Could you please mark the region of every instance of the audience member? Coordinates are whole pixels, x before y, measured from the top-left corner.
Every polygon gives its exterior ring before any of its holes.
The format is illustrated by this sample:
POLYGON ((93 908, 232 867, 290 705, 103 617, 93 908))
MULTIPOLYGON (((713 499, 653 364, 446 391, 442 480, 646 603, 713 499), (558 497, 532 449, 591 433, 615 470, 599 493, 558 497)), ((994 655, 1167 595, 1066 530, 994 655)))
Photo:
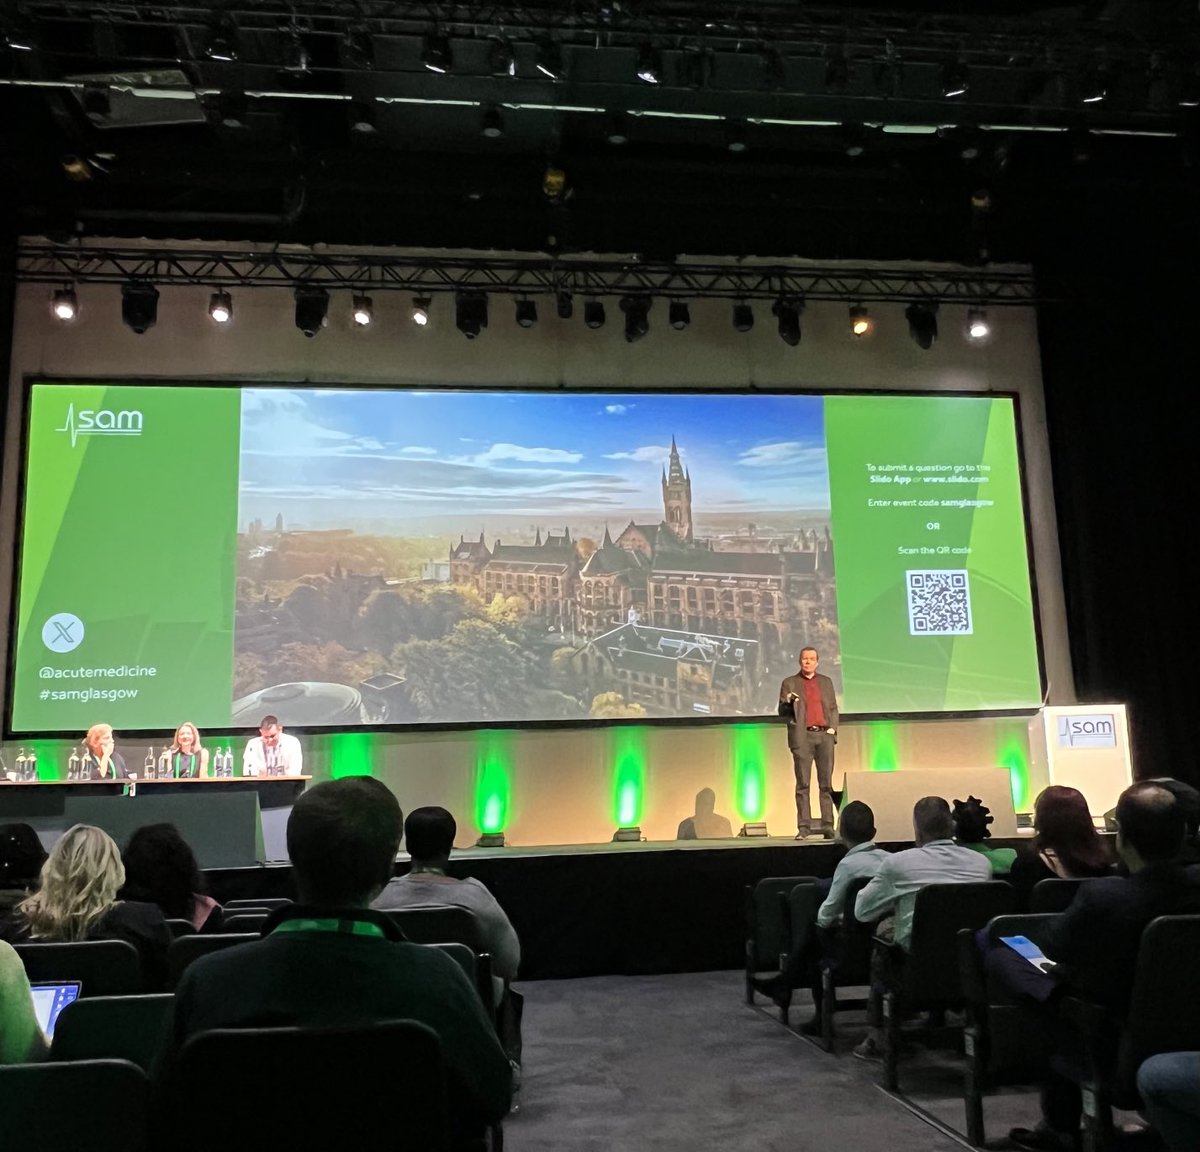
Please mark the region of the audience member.
POLYGON ((1041 1091, 1042 1118, 1035 1129, 1013 1129, 1009 1139, 1020 1148, 1042 1152, 1071 1152, 1078 1147, 1082 1108, 1079 1087, 1072 1075, 1081 1059, 1077 1042, 1056 1015, 1056 1005, 1062 994, 1078 995, 1124 1012, 1129 1003, 1142 929, 1158 915, 1200 912, 1200 885, 1177 860, 1185 835, 1185 820, 1172 794, 1157 784, 1142 781, 1123 791, 1116 809, 1118 856, 1130 876, 1100 878, 1082 887, 1069 908, 1043 931, 1038 942, 1055 967, 1044 973, 1003 945, 988 951, 985 963, 991 979, 1040 1013, 1055 1040, 1056 1055, 1041 1091))
POLYGON ((457 964, 440 950, 404 942, 388 918, 368 907, 390 878, 402 831, 402 814, 395 798, 382 783, 368 777, 348 777, 318 784, 300 796, 287 823, 287 846, 301 903, 276 910, 263 928, 264 938, 201 958, 187 968, 176 991, 174 1039, 177 1044, 206 1029, 260 1025, 345 1026, 409 1018, 429 1025, 440 1036, 457 1117, 470 1127, 499 1120, 509 1109, 512 1070, 475 990, 457 964))
POLYGON ((1200 790, 1185 782, 1169 777, 1154 777, 1149 782, 1157 783, 1173 795, 1183 815, 1185 823, 1185 841, 1180 853, 1180 862, 1186 865, 1200 863, 1200 790))
POLYGON ((477 917, 485 934, 497 985, 496 998, 498 1003, 506 982, 516 978, 520 959, 520 945, 516 934, 506 914, 489 890, 477 878, 453 878, 446 871, 457 830, 454 816, 444 808, 432 806, 414 809, 404 822, 404 841, 412 861, 409 873, 390 880, 371 906, 379 911, 419 906, 451 905, 466 908, 477 917))
POLYGON ((6 915, 16 904, 25 899, 36 886, 41 869, 47 855, 35 830, 27 823, 0 824, 0 916, 6 915))
POLYGON ((1023 903, 1027 904, 1032 889, 1040 880, 1052 878, 1083 879, 1112 874, 1112 861, 1104 842, 1094 825, 1086 799, 1076 788, 1054 785, 1043 790, 1035 800, 1034 819, 1035 836, 1029 847, 1019 852, 1009 874, 1009 880, 1021 895, 1023 903))
POLYGON ((120 894, 126 899, 156 904, 167 918, 188 920, 196 931, 219 929, 223 918, 221 906, 204 892, 205 882, 192 850, 173 824, 162 823, 142 826, 133 833, 124 851, 125 884, 120 894))
POLYGON ((30 1062, 44 1059, 48 1053, 46 1040, 39 1026, 35 1015, 30 984, 19 956, 8 943, 0 940, 0 1065, 30 1062))
MULTIPOLYGON (((883 939, 891 939, 906 951, 911 941, 913 916, 917 893, 927 885, 991 881, 991 866, 985 857, 973 850, 953 843, 954 822, 949 803, 942 797, 926 796, 914 805, 913 822, 916 847, 884 856, 876 874, 860 892, 855 902, 855 916, 861 921, 880 920, 875 933, 883 939)), ((873 1013, 867 1037, 854 1049, 854 1054, 863 1059, 877 1059, 881 1056, 880 1039, 880 1022, 873 1013)), ((878 987, 883 978, 883 969, 873 960, 872 984, 878 987)))
POLYGON ((1144 1112, 1170 1152, 1195 1152, 1200 1146, 1200 1051, 1186 1051, 1159 1054, 1149 1057, 1140 1067, 1137 1076, 1138 1092, 1144 1102, 1144 1112))
POLYGON ((79 823, 69 828, 53 847, 42 868, 40 889, 17 905, 9 917, 0 926, 0 938, 13 942, 34 941, 76 941, 92 939, 123 939, 134 945, 139 954, 144 985, 149 992, 163 989, 166 979, 166 955, 172 936, 160 910, 152 904, 115 899, 126 877, 117 844, 99 828, 79 823))
POLYGON ((989 808, 972 795, 967 801, 954 800, 953 811, 956 843, 979 853, 987 859, 994 876, 1006 876, 1010 871, 1017 854, 1016 849, 992 847, 985 842, 992 836, 988 826, 994 820, 989 808))
POLYGON ((852 801, 843 808, 839 816, 838 833, 848 851, 836 866, 828 893, 817 913, 817 926, 824 929, 832 928, 841 920, 846 896, 854 881, 874 877, 889 854, 874 844, 875 828, 873 810, 862 801, 852 801))

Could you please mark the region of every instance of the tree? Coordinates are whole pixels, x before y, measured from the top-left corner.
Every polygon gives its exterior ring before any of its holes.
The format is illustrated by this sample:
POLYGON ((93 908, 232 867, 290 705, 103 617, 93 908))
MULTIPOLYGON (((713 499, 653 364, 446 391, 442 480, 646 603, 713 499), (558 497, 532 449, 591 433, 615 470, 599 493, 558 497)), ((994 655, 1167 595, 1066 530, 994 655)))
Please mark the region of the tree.
POLYGON ((620 692, 611 691, 598 694, 593 698, 589 713, 592 719, 642 718, 647 715, 645 707, 637 702, 627 702, 620 692))

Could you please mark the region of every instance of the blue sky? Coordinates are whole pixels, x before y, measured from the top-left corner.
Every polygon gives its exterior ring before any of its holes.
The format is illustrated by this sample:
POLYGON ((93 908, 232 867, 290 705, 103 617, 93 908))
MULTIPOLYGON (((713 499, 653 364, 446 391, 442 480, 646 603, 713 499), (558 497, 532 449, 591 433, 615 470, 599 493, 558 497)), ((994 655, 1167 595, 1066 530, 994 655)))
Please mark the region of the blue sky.
POLYGON ((692 477, 696 513, 829 508, 822 399, 814 396, 545 392, 485 392, 250 389, 243 391, 241 481, 243 516, 268 515, 275 506, 293 519, 321 526, 343 518, 510 514, 568 523, 571 516, 612 516, 661 507, 660 479, 673 434, 692 477))

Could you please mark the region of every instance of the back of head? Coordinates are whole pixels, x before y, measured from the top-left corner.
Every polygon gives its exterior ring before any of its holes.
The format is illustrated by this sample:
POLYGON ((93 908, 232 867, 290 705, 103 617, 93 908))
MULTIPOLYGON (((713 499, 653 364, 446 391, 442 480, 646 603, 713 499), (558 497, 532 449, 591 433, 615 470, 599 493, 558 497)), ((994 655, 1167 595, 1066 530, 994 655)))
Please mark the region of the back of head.
POLYGON ((843 840, 848 844, 853 846, 871 841, 876 833, 873 812, 869 806, 861 801, 850 801, 842 810, 839 817, 838 830, 843 840))
POLYGON ((1134 784, 1121 793, 1116 809, 1116 819, 1118 826, 1118 847, 1128 864, 1128 852, 1131 848, 1144 864, 1174 860, 1181 850, 1185 834, 1185 823, 1183 814, 1172 793, 1158 784, 1146 781, 1134 784))
POLYGON ((1034 818, 1035 832, 1034 849, 1040 851, 1050 850, 1055 853, 1068 875, 1085 875, 1103 868, 1109 861, 1106 849, 1094 825, 1086 798, 1077 789, 1053 784, 1042 791, 1035 802, 1034 818))
POLYGON ((988 826, 993 820, 989 809, 978 798, 970 797, 965 801, 955 800, 953 806, 953 819, 956 839, 963 844, 979 844, 991 836, 988 826))
POLYGON ((192 850, 173 824, 161 823, 141 827, 133 833, 123 853, 126 881, 122 895, 126 898, 157 904, 168 918, 191 918, 195 894, 203 892, 204 882, 192 850))
POLYGON ((287 847, 301 901, 327 907, 365 907, 389 880, 402 835, 403 816, 395 796, 380 782, 370 777, 347 777, 321 783, 306 791, 295 804, 287 824, 287 847))
POLYGON ((452 849, 457 830, 455 819, 447 809, 436 806, 424 806, 412 810, 404 823, 405 846, 414 861, 424 861, 448 857, 452 849))
POLYGON ((1187 836, 1195 838, 1200 829, 1200 790, 1185 782, 1171 777, 1156 777, 1145 782, 1156 784, 1171 793, 1180 809, 1185 822, 1187 836))
POLYGON ((125 879, 124 869, 116 843, 101 829, 87 825, 73 825, 54 845, 42 868, 41 889, 18 906, 18 912, 28 925, 34 938, 69 940, 83 939, 94 922, 109 909, 125 879))
POLYGON ((27 823, 0 824, 0 890, 27 887, 36 882, 47 855, 35 830, 27 823))
POLYGON ((928 796, 921 799, 915 804, 913 812, 914 830, 917 844, 922 845, 938 839, 951 839, 954 835, 955 827, 949 804, 944 798, 936 796, 928 796))

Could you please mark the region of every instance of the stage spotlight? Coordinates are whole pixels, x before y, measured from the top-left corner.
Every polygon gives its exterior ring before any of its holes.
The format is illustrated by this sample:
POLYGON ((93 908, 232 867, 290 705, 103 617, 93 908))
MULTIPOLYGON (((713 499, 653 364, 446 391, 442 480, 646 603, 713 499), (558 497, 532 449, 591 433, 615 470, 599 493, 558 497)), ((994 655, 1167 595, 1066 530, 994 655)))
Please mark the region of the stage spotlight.
POLYGON ((936 341, 938 333, 937 315, 938 305, 936 301, 918 301, 909 305, 905 311, 911 338, 924 350, 929 350, 936 341))
POLYGON ((429 310, 431 306, 431 299, 428 297, 415 297, 413 300, 412 317, 413 321, 419 326, 423 327, 429 324, 429 310))
POLYGON ((866 307, 861 305, 854 305, 849 308, 849 316, 852 335, 857 338, 867 337, 874 331, 874 323, 866 307))
POLYGON ((671 301, 669 307, 669 321, 670 327, 678 331, 688 328, 690 324, 690 308, 686 301, 671 301))
POLYGON ((489 106, 484 109, 481 119, 481 133, 485 138, 494 139, 502 137, 504 133, 504 127, 502 115, 499 109, 494 106, 489 106))
POLYGON ((373 40, 364 26, 348 25, 343 33, 342 42, 343 53, 348 63, 359 70, 374 70, 375 57, 373 40))
POLYGON ((774 303, 772 307, 773 314, 777 317, 779 337, 788 345, 794 347, 801 342, 801 329, 800 314, 804 304, 796 297, 780 296, 774 303))
POLYGON ((652 45, 648 43, 640 48, 636 74, 638 79, 645 83, 657 85, 661 82, 662 64, 661 53, 652 45))
POLYGON ((122 320, 136 334, 143 334, 156 324, 159 292, 153 285, 147 282, 132 282, 124 285, 122 289, 122 320))
POLYGON ((294 290, 294 324, 307 338, 313 338, 326 323, 329 295, 325 288, 310 286, 300 286, 294 290))
POLYGON ((483 833, 476 842, 476 847, 482 848, 505 847, 505 836, 503 832, 497 832, 493 833, 483 833))
POLYGON ((51 311, 53 316, 59 320, 67 322, 75 320, 78 314, 78 303, 76 294, 73 288, 67 287, 53 291, 51 302, 51 311))
POLYGON ((987 317, 987 311, 981 307, 975 307, 968 310, 967 335, 972 341, 983 341, 991 334, 991 327, 987 317))
POLYGON ((556 312, 558 317, 563 320, 570 320, 573 315, 573 299, 571 293, 564 290, 557 293, 556 300, 556 312))
POLYGON ((513 78, 516 74, 516 58, 511 42, 505 39, 495 39, 490 42, 488 55, 489 63, 489 71, 494 75, 507 75, 513 78))
POLYGON ((219 62, 234 62, 238 59, 237 42, 237 28, 232 16, 227 13, 222 13, 213 20, 205 53, 208 59, 219 62))
POLYGON ((367 327, 373 322, 373 303, 371 297, 363 294, 355 294, 352 299, 352 315, 353 323, 359 327, 367 327))
POLYGON ((734 329, 741 333, 746 333, 752 330, 754 323, 754 317, 751 305, 743 301, 733 304, 732 319, 734 329))
POLYGON ((537 322, 537 310, 535 301, 527 299, 517 299, 515 307, 515 317, 517 325, 523 328, 532 328, 537 322))
POLYGON ((584 305, 584 321, 586 326, 591 329, 599 329, 604 327, 606 321, 605 306, 600 300, 587 300, 584 305))
POLYGON ((456 325, 466 338, 475 340, 488 325, 488 303, 486 294, 475 292, 461 292, 456 295, 456 325))
POLYGON ((615 831, 612 838, 613 842, 641 841, 643 837, 639 826, 622 826, 615 831))
POLYGON ((963 97, 969 92, 969 77, 966 65, 960 59, 946 63, 943 67, 941 81, 941 94, 943 98, 949 99, 963 97))
POLYGON ((231 295, 227 292, 222 290, 211 294, 208 308, 208 313, 212 320, 219 324, 225 324, 231 322, 233 315, 233 309, 231 295))
POLYGON ((563 73, 561 50, 557 42, 546 38, 538 41, 536 45, 535 65, 539 73, 552 80, 560 80, 563 73))
POLYGON ((625 316, 624 333, 626 342, 633 343, 643 338, 649 332, 648 314, 652 302, 649 296, 639 295, 623 296, 620 301, 620 307, 625 316))
POLYGON ((448 38, 439 34, 429 34, 424 37, 421 54, 421 62, 426 69, 432 72, 443 74, 449 72, 452 66, 452 56, 450 44, 448 38))

